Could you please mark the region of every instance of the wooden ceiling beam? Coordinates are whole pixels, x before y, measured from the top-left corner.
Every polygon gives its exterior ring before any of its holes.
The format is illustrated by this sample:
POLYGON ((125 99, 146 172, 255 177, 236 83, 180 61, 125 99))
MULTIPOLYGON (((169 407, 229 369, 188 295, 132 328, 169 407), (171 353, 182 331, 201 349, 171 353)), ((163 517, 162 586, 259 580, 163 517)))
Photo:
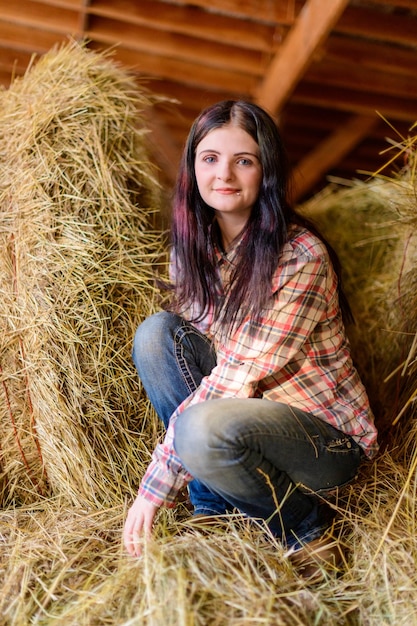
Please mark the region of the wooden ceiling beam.
MULTIPOLYGON (((416 30, 415 19, 410 19, 410 15, 397 15, 383 11, 377 12, 369 8, 351 6, 347 8, 343 15, 337 24, 335 32, 343 33, 353 35, 356 37, 361 36, 372 41, 380 41, 386 43, 393 43, 410 47, 415 49, 416 41, 416 30)), ((414 2, 414 9, 416 9, 416 3, 414 2)))
POLYGON ((170 80, 165 80, 151 80, 150 87, 160 93, 170 94, 171 97, 177 100, 180 104, 177 111, 178 115, 182 115, 187 108, 193 111, 200 111, 211 103, 229 98, 231 94, 229 89, 222 90, 218 89, 212 90, 202 88, 192 85, 188 85, 170 80))
POLYGON ((376 116, 353 116, 347 123, 341 126, 325 140, 314 150, 309 153, 296 167, 293 172, 294 190, 293 196, 294 202, 298 200, 312 187, 322 178, 322 176, 341 160, 375 127, 379 120, 376 116))
POLYGON ((123 47, 129 47, 131 50, 164 57, 168 57, 173 60, 177 59, 185 61, 192 59, 195 63, 222 69, 226 67, 228 71, 252 74, 260 77, 267 60, 261 52, 239 49, 238 47, 219 42, 215 43, 164 31, 160 31, 150 28, 113 21, 106 18, 95 18, 90 23, 86 35, 89 39, 99 41, 111 45, 116 45, 123 41, 123 47))
POLYGON ((298 103, 306 105, 312 105, 327 109, 332 108, 338 110, 361 115, 373 115, 376 111, 389 119, 408 121, 416 119, 417 104, 417 100, 405 98, 401 98, 370 93, 354 91, 340 87, 334 88, 304 81, 303 84, 299 84, 292 98, 293 103, 298 103))
POLYGON ((0 0, 0 13, 2 21, 5 21, 12 25, 22 26, 26 28, 32 27, 65 35, 77 32, 78 28, 78 12, 71 10, 42 5, 42 3, 31 0, 21 0, 15 3, 8 0, 0 0))
POLYGON ((358 39, 349 36, 337 35, 332 35, 327 41, 322 52, 322 57, 331 60, 355 63, 362 67, 375 69, 381 72, 394 73, 398 76, 403 75, 411 76, 415 77, 416 71, 416 53, 415 49, 407 49, 393 45, 389 45, 378 42, 372 42, 368 40, 358 39))
POLYGON ((408 8, 414 10, 416 9, 416 0, 374 0, 379 4, 388 6, 392 7, 393 6, 403 8, 408 8))
POLYGON ((72 9, 81 9, 81 11, 90 0, 30 0, 36 3, 59 8, 72 9))
POLYGON ((10 72, 12 67, 19 75, 24 73, 31 60, 32 56, 30 52, 18 50, 11 50, 9 47, 3 48, 0 45, 0 68, 6 72, 10 72))
POLYGON ((346 118, 346 113, 342 111, 327 110, 311 107, 306 107, 300 104, 294 104, 290 109, 286 109, 280 117, 280 125, 282 128, 282 132, 286 134, 293 139, 295 135, 299 134, 305 138, 310 132, 327 133, 337 126, 343 124, 346 118))
POLYGON ((265 77, 256 92, 256 99, 259 104, 274 114, 278 113, 291 94, 294 88, 312 61, 316 51, 322 44, 348 4, 348 0, 334 0, 330 2, 326 0, 307 0, 296 21, 270 65, 265 77))
MULTIPOLYGON (((392 130, 390 134, 386 134, 378 139, 370 139, 368 135, 361 141, 347 154, 342 158, 343 168, 348 164, 350 169, 355 170, 355 160, 359 159, 363 162, 364 160, 368 161, 368 169, 371 169, 371 164, 375 162, 381 162, 384 158, 383 152, 389 149, 390 145, 387 138, 388 137, 394 140, 399 140, 399 138, 392 130)), ((308 146, 312 144, 306 141, 302 142, 291 143, 291 156, 294 167, 303 160, 309 150, 308 146)), ((334 164, 331 169, 334 170, 338 165, 334 164)), ((373 129, 370 131, 373 133, 373 129)))
POLYGON ((172 4, 167 2, 159 2, 156 11, 154 0, 117 0, 95 0, 88 9, 88 13, 92 15, 110 18, 122 24, 124 29, 126 23, 138 26, 146 26, 155 30, 195 37, 214 42, 226 42, 231 45, 236 45, 242 48, 268 52, 272 49, 277 25, 271 25, 261 21, 249 21, 215 13, 196 6, 172 4))
POLYGON ((341 87, 355 91, 376 94, 380 94, 386 96, 397 96, 401 98, 408 98, 417 99, 417 84, 415 76, 393 73, 382 72, 378 70, 362 66, 361 64, 349 62, 340 62, 331 60, 326 58, 321 63, 312 65, 304 77, 306 81, 331 86, 336 88, 341 87))
MULTIPOLYGON (((212 11, 226 15, 250 18, 256 20, 272 23, 286 23, 289 25, 293 23, 295 18, 295 14, 302 3, 300 0, 281 0, 277 1, 265 0, 248 1, 224 0, 192 0, 192 4, 200 7, 204 9, 208 7, 212 11)), ((188 0, 183 0, 182 4, 188 4, 188 0)))
POLYGON ((20 53, 35 53, 42 54, 48 51, 55 45, 64 39, 61 33, 50 32, 29 27, 17 25, 13 25, 0 22, 0 47, 7 47, 20 53))
MULTIPOLYGON (((141 78, 154 77, 172 80, 198 88, 210 90, 211 89, 228 92, 230 96, 251 93, 257 84, 257 78, 248 74, 208 67, 197 63, 148 54, 117 46, 114 50, 114 58, 131 70, 136 72, 141 78)), ((98 41, 90 43, 91 48, 99 50, 104 48, 98 41)))

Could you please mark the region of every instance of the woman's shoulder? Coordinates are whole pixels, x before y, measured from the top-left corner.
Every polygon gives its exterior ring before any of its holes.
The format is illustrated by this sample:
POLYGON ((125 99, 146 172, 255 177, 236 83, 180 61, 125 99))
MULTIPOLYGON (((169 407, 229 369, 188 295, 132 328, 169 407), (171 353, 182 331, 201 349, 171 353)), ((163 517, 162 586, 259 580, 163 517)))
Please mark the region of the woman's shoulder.
POLYGON ((272 284, 273 294, 298 275, 297 281, 302 276, 302 280, 307 285, 310 280, 309 276, 316 275, 329 276, 329 256, 325 245, 319 237, 305 227, 296 226, 290 230, 287 242, 284 246, 280 258, 279 262, 273 277, 272 284))
POLYGON ((305 257, 306 259, 319 258, 328 259, 328 254, 326 246, 320 238, 306 227, 297 225, 291 225, 287 242, 284 246, 281 262, 289 258, 305 257))

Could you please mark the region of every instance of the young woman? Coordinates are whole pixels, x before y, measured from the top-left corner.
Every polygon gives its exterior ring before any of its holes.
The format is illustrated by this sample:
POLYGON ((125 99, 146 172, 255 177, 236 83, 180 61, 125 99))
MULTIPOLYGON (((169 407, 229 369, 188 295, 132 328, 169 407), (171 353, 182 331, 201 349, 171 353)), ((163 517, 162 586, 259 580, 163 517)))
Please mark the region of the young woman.
POLYGON ((371 458, 377 450, 377 435, 365 390, 351 361, 342 318, 343 301, 333 253, 315 231, 287 202, 287 164, 280 136, 272 118, 258 106, 244 101, 223 101, 203 111, 192 126, 182 158, 173 203, 171 276, 172 282, 171 308, 146 319, 135 334, 133 356, 140 378, 157 413, 168 429, 163 443, 157 446, 125 523, 124 542, 129 554, 140 555, 142 538, 150 535, 156 511, 162 506, 174 507, 179 492, 187 483, 195 516, 218 516, 235 509, 252 519, 264 520, 273 535, 294 552, 320 541, 329 523, 329 512, 323 504, 326 494, 354 479, 362 458, 371 458))

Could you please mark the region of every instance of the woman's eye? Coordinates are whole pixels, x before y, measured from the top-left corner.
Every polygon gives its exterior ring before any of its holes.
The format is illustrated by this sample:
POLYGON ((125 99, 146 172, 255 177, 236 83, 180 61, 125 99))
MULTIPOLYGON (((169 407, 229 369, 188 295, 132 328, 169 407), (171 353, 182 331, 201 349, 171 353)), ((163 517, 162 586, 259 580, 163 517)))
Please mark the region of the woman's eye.
POLYGON ((203 158, 204 162, 208 163, 212 163, 215 162, 215 157, 210 155, 203 158))
POLYGON ((247 166, 252 164, 252 161, 250 159, 246 158, 241 158, 240 160, 239 158, 238 164, 242 165, 247 166))

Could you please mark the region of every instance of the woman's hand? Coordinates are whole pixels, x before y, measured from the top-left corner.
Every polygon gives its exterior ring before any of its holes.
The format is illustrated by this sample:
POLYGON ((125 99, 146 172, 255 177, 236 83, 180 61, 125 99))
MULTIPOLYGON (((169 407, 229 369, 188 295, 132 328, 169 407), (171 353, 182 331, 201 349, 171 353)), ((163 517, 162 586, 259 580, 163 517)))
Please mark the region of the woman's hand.
POLYGON ((123 536, 124 544, 129 554, 133 556, 140 556, 142 549, 142 540, 147 539, 151 536, 153 523, 154 518, 158 510, 157 506, 151 503, 141 496, 138 495, 129 510, 124 527, 123 536))

